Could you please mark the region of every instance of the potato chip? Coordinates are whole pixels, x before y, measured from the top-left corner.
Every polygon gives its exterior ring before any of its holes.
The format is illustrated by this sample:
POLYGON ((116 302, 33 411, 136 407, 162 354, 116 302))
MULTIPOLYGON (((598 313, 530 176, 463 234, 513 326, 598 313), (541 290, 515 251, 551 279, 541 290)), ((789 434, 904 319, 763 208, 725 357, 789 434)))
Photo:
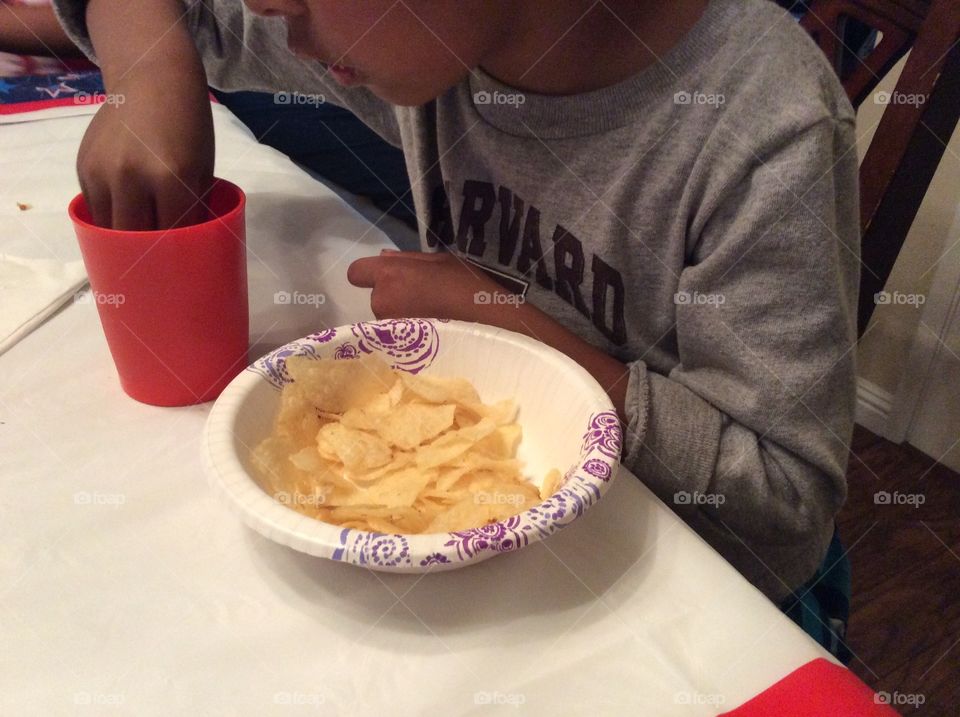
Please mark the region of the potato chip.
POLYGON ((516 457, 522 434, 515 402, 507 399, 491 405, 483 404, 469 380, 397 373, 376 357, 337 361, 292 357, 286 363, 293 382, 284 387, 272 433, 252 451, 251 461, 263 489, 291 508, 316 519, 349 528, 388 533, 443 532, 481 526, 521 512, 553 493, 561 479, 559 470, 548 472, 539 489, 522 476, 522 463, 516 457))
POLYGON ((411 467, 385 475, 368 487, 346 491, 335 491, 327 498, 327 505, 355 506, 360 505, 374 505, 392 508, 412 506, 426 486, 436 479, 436 472, 422 471, 415 467, 411 467))
POLYGON ((364 405, 360 410, 369 418, 374 418, 388 414, 391 410, 401 402, 403 393, 403 384, 398 380, 396 380, 390 390, 377 396, 364 405))
POLYGON ((289 456, 289 459, 294 466, 300 470, 309 473, 313 473, 322 470, 326 463, 317 450, 307 447, 289 456))
POLYGON ((440 469, 440 473, 437 479, 436 484, 438 491, 450 491, 458 482, 463 476, 475 469, 470 465, 459 465, 457 466, 445 466, 440 469))
POLYGON ((560 471, 556 468, 552 468, 545 477, 541 485, 540 492, 540 497, 545 500, 555 493, 559 490, 559 485, 562 478, 560 471))
POLYGON ((467 466, 475 470, 485 470, 510 476, 517 475, 520 471, 522 467, 522 462, 514 458, 500 459, 492 458, 488 456, 471 452, 460 457, 454 464, 456 466, 467 466))
POLYGON ((516 455, 522 435, 521 427, 517 424, 500 425, 489 435, 478 441, 475 445, 476 451, 494 458, 508 458, 516 455))
POLYGON ((491 405, 483 404, 479 402, 468 402, 461 404, 464 409, 476 415, 481 418, 485 417, 490 419, 498 426, 504 426, 515 422, 518 411, 518 406, 514 401, 507 399, 491 405))
POLYGON ((329 423, 320 428, 316 438, 318 449, 324 456, 335 455, 346 468, 353 470, 365 470, 381 466, 391 461, 393 454, 388 444, 379 437, 369 432, 349 428, 338 423, 329 423))
POLYGON ((442 505, 448 505, 457 502, 466 496, 466 491, 451 491, 438 488, 434 489, 428 488, 421 492, 419 497, 421 501, 429 501, 435 504, 442 505))
POLYGON ((347 411, 339 418, 339 422, 346 427, 359 430, 372 431, 376 430, 376 417, 361 409, 353 408, 347 411))
POLYGON ((315 360, 305 357, 295 356, 286 359, 286 366, 297 392, 309 398, 310 402, 317 410, 341 414, 351 408, 363 406, 393 387, 397 380, 396 376, 387 364, 372 355, 348 361, 315 360))
POLYGON ((434 405, 410 403, 396 406, 393 410, 377 419, 375 431, 388 443, 404 450, 411 450, 436 437, 445 430, 453 425, 456 406, 452 404, 434 405))
POLYGON ((489 523, 490 506, 482 506, 477 504, 474 497, 470 495, 462 499, 443 512, 437 515, 427 527, 426 532, 432 533, 462 530, 466 526, 475 527, 489 523))
POLYGON ((280 407, 276 422, 275 434, 281 434, 289 436, 298 443, 306 444, 312 442, 317 432, 324 422, 324 418, 318 413, 305 395, 299 390, 291 390, 282 392, 280 407))
POLYGON ((424 401, 434 403, 480 404, 480 398, 473 386, 466 379, 458 378, 442 378, 416 374, 401 373, 400 377, 405 389, 424 401))
POLYGON ((351 470, 344 467, 343 474, 345 478, 355 485, 362 486, 378 479, 385 475, 398 471, 414 464, 415 457, 412 452, 395 452, 393 454, 393 459, 388 463, 382 466, 364 471, 358 470, 351 470))
POLYGON ((473 444, 468 438, 461 438, 457 440, 445 441, 441 444, 429 444, 421 448, 416 454, 416 464, 421 469, 433 468, 450 463, 466 452, 473 444))

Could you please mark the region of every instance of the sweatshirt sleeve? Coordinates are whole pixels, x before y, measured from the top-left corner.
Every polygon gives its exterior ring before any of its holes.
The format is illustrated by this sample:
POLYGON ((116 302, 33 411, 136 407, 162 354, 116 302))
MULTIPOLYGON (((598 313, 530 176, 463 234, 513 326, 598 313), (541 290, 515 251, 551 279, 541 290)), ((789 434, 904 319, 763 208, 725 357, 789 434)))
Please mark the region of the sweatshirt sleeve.
MULTIPOLYGON (((253 14, 240 0, 181 0, 185 9, 182 21, 186 23, 201 55, 209 84, 223 91, 249 90, 276 93, 300 93, 306 95, 322 95, 325 100, 350 110, 388 142, 399 147, 401 140, 395 108, 364 88, 345 89, 326 77, 320 63, 301 60, 287 49, 285 24, 278 18, 267 18, 253 14)), ((86 24, 86 0, 53 0, 55 12, 69 37, 92 61, 97 62, 86 24)))
POLYGON ((778 138, 748 153, 741 169, 730 174, 705 218, 694 220, 693 240, 675 298, 679 364, 665 376, 649 371, 640 360, 629 367, 624 464, 766 595, 778 601, 811 577, 821 562, 834 528, 834 519, 846 496, 845 474, 855 408, 856 315, 859 275, 858 164, 853 123, 846 119, 825 118, 789 137, 778 138))

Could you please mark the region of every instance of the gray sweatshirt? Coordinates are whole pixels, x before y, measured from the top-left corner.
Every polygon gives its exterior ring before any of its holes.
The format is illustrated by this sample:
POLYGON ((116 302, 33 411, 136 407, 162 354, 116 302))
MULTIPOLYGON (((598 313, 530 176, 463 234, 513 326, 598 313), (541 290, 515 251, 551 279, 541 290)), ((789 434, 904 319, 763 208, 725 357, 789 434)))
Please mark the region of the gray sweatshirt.
MULTIPOLYGON (((629 366, 624 464, 764 593, 777 601, 811 577, 824 555, 846 492, 845 473, 855 405, 855 314, 859 275, 858 170, 853 110, 824 54, 790 17, 768 0, 713 0, 697 25, 662 60, 615 86, 574 96, 538 96, 508 88, 479 69, 429 104, 414 108, 390 106, 362 88, 343 90, 318 65, 290 55, 282 21, 254 16, 237 0, 187 0, 187 19, 214 87, 318 95, 349 108, 386 139, 404 148, 425 251, 449 250, 490 271, 570 330, 629 366)), ((69 34, 93 57, 84 21, 85 0, 56 0, 56 9, 69 34)))

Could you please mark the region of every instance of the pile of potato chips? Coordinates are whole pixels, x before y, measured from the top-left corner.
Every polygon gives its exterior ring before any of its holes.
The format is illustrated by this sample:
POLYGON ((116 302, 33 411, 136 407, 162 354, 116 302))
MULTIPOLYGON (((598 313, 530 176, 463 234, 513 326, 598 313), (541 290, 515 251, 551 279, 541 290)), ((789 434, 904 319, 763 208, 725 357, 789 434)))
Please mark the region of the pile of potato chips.
POLYGON ((286 365, 293 382, 284 387, 273 432, 253 450, 253 462, 263 489, 291 508, 322 521, 358 529, 390 533, 431 533, 463 530, 495 522, 526 510, 552 494, 560 483, 560 472, 554 468, 545 478, 539 491, 521 475, 521 462, 515 457, 522 434, 513 400, 485 406, 469 381, 461 378, 439 378, 395 371, 374 355, 358 359, 337 361, 290 357, 286 365))

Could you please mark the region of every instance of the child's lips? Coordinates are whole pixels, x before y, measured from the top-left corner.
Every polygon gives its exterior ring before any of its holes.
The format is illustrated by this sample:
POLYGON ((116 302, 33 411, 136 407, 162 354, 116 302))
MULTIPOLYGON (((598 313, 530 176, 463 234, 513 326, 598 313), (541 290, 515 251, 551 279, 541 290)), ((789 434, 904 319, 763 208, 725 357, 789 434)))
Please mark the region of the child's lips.
POLYGON ((340 64, 327 64, 327 71, 336 79, 338 83, 347 88, 361 83, 361 79, 360 73, 355 68, 340 64))

